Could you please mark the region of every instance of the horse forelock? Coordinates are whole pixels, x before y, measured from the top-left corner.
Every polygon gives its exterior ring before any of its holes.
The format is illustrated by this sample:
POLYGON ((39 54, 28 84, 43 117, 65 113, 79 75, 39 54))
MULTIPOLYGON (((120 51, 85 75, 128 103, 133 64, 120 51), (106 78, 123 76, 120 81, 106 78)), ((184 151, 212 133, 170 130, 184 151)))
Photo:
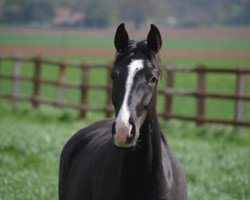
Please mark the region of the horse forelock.
POLYGON ((160 75, 162 71, 162 67, 159 53, 156 53, 150 49, 147 45, 147 44, 146 40, 144 40, 137 42, 133 40, 129 40, 129 45, 122 51, 121 52, 117 52, 115 58, 114 62, 114 66, 122 60, 126 58, 128 58, 140 53, 144 55, 146 58, 148 60, 156 67, 160 75))

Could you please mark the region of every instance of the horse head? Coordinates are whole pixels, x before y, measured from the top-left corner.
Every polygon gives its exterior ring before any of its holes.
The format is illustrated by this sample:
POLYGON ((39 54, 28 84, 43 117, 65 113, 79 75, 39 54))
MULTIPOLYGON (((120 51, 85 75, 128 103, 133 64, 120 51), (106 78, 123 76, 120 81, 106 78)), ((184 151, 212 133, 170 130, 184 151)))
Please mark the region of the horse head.
POLYGON ((130 39, 123 23, 117 29, 115 36, 114 43, 117 51, 116 56, 111 74, 111 77, 113 81, 112 100, 115 110, 115 120, 113 126, 112 133, 114 136, 114 142, 117 147, 126 148, 135 146, 138 140, 140 133, 140 129, 146 118, 153 110, 156 105, 156 90, 157 84, 161 71, 159 53, 162 43, 161 35, 157 27, 152 24, 146 40, 137 42, 130 39))

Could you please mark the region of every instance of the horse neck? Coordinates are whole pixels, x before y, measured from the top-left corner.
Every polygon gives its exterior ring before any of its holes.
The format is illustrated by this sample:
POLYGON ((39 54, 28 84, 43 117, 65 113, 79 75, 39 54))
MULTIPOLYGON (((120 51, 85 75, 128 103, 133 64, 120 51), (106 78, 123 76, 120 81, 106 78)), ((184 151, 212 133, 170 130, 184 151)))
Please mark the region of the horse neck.
POLYGON ((147 170, 151 173, 155 166, 161 166, 161 164, 160 164, 162 160, 161 156, 162 156, 161 148, 163 138, 160 126, 158 119, 157 110, 157 99, 156 90, 155 90, 148 109, 146 117, 140 129, 140 135, 138 139, 138 151, 137 153, 140 153, 140 156, 145 159, 145 162, 147 162, 148 169, 147 170))
POLYGON ((150 186, 151 189, 155 185, 160 186, 154 183, 161 182, 163 170, 162 167, 162 157, 161 147, 162 137, 158 121, 156 107, 156 97, 155 94, 149 107, 148 113, 144 122, 140 130, 140 136, 139 140, 138 147, 135 151, 123 154, 122 165, 122 170, 121 168, 122 175, 121 177, 124 184, 121 185, 127 185, 133 192, 133 188, 140 190, 141 189, 143 190, 153 183, 153 186, 150 186), (142 188, 138 189, 138 184, 142 188))
POLYGON ((162 167, 162 151, 161 147, 162 143, 162 139, 163 139, 161 130, 157 114, 157 105, 156 92, 155 92, 149 107, 146 118, 141 128, 141 138, 143 145, 144 150, 145 152, 145 156, 148 162, 148 169, 150 173, 154 175, 160 171, 162 167))

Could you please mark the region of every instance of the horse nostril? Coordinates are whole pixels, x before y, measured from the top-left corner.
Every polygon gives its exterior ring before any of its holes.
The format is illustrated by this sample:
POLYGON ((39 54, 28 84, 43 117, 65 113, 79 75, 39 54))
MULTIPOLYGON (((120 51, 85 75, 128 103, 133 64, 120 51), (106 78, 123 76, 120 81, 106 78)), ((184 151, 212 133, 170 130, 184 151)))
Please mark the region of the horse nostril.
POLYGON ((129 122, 132 126, 133 125, 133 121, 131 117, 129 118, 129 122))
POLYGON ((132 125, 132 129, 130 134, 131 134, 132 137, 136 136, 135 135, 135 124, 134 123, 130 124, 132 125))
POLYGON ((115 135, 115 130, 116 122, 114 122, 112 126, 112 135, 115 135))
POLYGON ((126 143, 129 143, 127 144, 131 143, 135 136, 136 132, 135 124, 134 124, 132 119, 130 118, 129 117, 129 122, 132 126, 132 128, 130 134, 127 138, 126 143))

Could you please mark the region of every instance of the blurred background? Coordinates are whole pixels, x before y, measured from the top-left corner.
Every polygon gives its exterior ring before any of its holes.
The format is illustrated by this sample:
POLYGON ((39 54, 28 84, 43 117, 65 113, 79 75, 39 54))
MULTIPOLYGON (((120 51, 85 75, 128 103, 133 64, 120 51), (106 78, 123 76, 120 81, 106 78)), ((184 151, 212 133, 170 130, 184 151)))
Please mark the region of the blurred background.
MULTIPOLYGON (((250 44, 249 46, 250 31, 249 27, 250 21, 250 0, 214 0, 210 1, 190 0, 186 1, 176 0, 139 0, 135 2, 131 0, 124 1, 122 0, 84 0, 86 1, 74 0, 69 1, 63 0, 14 0, 10 1, 4 0, 0 0, 0 51, 1 55, 12 55, 17 54, 51 56, 70 59, 75 57, 78 61, 81 55, 83 59, 92 60, 89 56, 95 56, 97 62, 109 61, 112 60, 114 54, 113 47, 113 36, 116 28, 120 23, 124 22, 130 35, 131 39, 145 39, 150 23, 154 23, 160 28, 164 42, 163 54, 165 59, 170 62, 175 62, 185 64, 197 64, 200 57, 207 59, 210 58, 239 58, 244 59, 249 58, 250 44), (195 57, 199 59, 193 62, 189 60, 195 57), (166 58, 166 50, 168 53, 166 58), (33 46, 37 48, 30 48, 33 46)), ((237 64, 233 61, 231 65, 237 64)))
POLYGON ((121 21, 133 24, 134 28, 138 29, 142 27, 146 24, 153 21, 158 25, 169 26, 194 27, 203 26, 236 25, 248 25, 250 22, 250 2, 247 0, 214 0, 208 1, 190 0, 186 1, 176 0, 157 0, 153 1, 147 0, 139 0, 135 2, 131 0, 124 1, 120 0, 84 0, 86 1, 74 0, 69 1, 65 0, 14 0, 10 1, 4 0, 0 0, 0 23, 10 25, 26 25, 36 27, 72 27, 76 28, 89 27, 104 28, 116 25, 121 21))
MULTIPOLYGON (((163 40, 161 59, 164 66, 182 67, 185 71, 188 67, 205 66, 207 70, 212 68, 225 70, 250 69, 250 0, 125 0, 0 0, 0 200, 46 200, 57 199, 58 166, 61 149, 70 136, 79 129, 106 117, 105 112, 110 115, 110 88, 107 82, 109 78, 109 69, 101 66, 111 64, 115 55, 113 40, 116 28, 123 21, 131 39, 140 40, 146 38, 151 22, 160 28, 163 40), (80 104, 89 105, 92 109, 84 112, 80 104), (91 66, 86 70, 82 70, 82 62, 91 66), (86 117, 79 121, 79 114, 86 117)), ((246 200, 250 199, 250 158, 250 128, 237 127, 216 123, 197 126, 195 122, 187 122, 176 120, 161 120, 162 128, 168 139, 169 144, 180 160, 187 178, 189 199, 196 200, 246 200)), ((229 74, 206 73, 204 80, 206 84, 205 92, 231 96, 242 94, 246 100, 206 98, 203 102, 204 117, 212 119, 243 120, 250 122, 250 74, 236 73, 229 74), (238 117, 236 113, 241 113, 238 117)), ((177 115, 197 117, 197 96, 190 96, 173 96, 171 111, 177 115)), ((197 91, 199 83, 196 73, 175 72, 173 87, 182 91, 197 91)), ((163 112, 166 106, 165 96, 162 92, 158 97, 158 111, 163 112)), ((165 89, 167 78, 165 72, 158 85, 161 90, 165 89)))

